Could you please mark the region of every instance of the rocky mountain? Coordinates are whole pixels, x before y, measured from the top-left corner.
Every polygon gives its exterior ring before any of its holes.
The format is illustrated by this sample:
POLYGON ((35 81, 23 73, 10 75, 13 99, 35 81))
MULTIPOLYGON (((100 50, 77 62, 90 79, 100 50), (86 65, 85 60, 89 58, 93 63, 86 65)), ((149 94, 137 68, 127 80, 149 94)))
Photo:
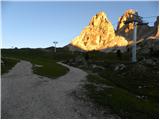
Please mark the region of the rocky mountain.
POLYGON ((157 16, 157 19, 155 23, 154 22, 155 33, 154 31, 155 35, 155 36, 158 40, 159 38, 159 16, 157 16))
MULTIPOLYGON (((116 32, 117 35, 120 35, 124 37, 128 40, 131 41, 133 38, 134 23, 125 24, 124 22, 126 21, 135 19, 141 22, 143 22, 142 19, 143 18, 139 16, 137 11, 136 11, 132 9, 128 9, 130 10, 126 10, 124 14, 119 18, 117 27, 116 32)), ((148 26, 148 24, 140 25, 137 26, 137 40, 143 39, 151 36, 154 36, 155 32, 157 32, 157 29, 159 25, 159 18, 157 18, 157 21, 156 21, 154 26, 152 27, 148 26)), ((159 36, 158 33, 157 36, 159 36)))
MULTIPOLYGON (((119 17, 117 28, 117 32, 121 32, 128 33, 134 29, 134 25, 135 24, 131 23, 127 25, 124 23, 126 21, 130 19, 131 20, 133 20, 134 16, 134 15, 138 15, 138 13, 134 10, 130 9, 126 11, 125 12, 121 17, 119 17)), ((141 20, 141 18, 138 18, 138 20, 141 20)))
POLYGON ((157 16, 157 18, 154 24, 154 27, 152 27, 152 35, 149 36, 148 39, 159 39, 159 16, 157 16))
POLYGON ((142 54, 138 56, 144 56, 142 57, 147 56, 150 54, 153 55, 153 54, 157 56, 158 59, 159 49, 159 17, 157 17, 157 19, 155 23, 154 24, 154 25, 151 30, 150 33, 153 33, 149 35, 144 39, 143 40, 143 41, 139 43, 138 44, 139 49, 138 50, 138 54, 142 54))
MULTIPOLYGON (((104 12, 100 12, 93 16, 88 25, 88 26, 85 27, 80 34, 80 35, 73 39, 70 44, 66 46, 69 50, 74 51, 85 51, 100 50, 106 52, 113 52, 118 50, 119 48, 122 52, 125 51, 126 51, 126 46, 129 46, 131 42, 133 39, 133 35, 134 25, 133 23, 125 24, 125 21, 130 20, 136 19, 140 21, 143 22, 141 17, 138 14, 138 12, 132 9, 128 9, 130 10, 125 11, 123 15, 119 18, 117 26, 117 28, 115 31, 112 24, 104 12)), ((154 26, 151 27, 146 24, 144 25, 138 25, 137 30, 137 41, 140 41, 146 39, 159 39, 159 17, 157 17, 157 19, 154 25, 154 26)))
POLYGON ((100 12, 93 16, 88 26, 83 29, 79 36, 78 36, 74 39, 71 41, 71 45, 87 51, 96 50, 102 50, 107 48, 111 48, 127 46, 128 45, 128 41, 123 37, 121 36, 117 36, 115 33, 113 25, 111 23, 104 12, 100 12))

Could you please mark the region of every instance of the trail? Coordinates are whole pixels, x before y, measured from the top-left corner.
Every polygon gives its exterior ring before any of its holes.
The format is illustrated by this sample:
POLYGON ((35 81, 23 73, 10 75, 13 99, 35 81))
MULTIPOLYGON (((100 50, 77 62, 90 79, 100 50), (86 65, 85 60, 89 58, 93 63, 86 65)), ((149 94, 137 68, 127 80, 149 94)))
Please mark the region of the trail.
POLYGON ((32 65, 30 62, 24 61, 20 61, 16 66, 9 71, 10 72, 3 75, 2 76, 1 80, 2 87, 1 91, 2 91, 1 97, 2 103, 1 117, 4 118, 15 118, 13 119, 20 118, 31 118, 35 118, 39 119, 44 118, 50 118, 54 119, 61 118, 71 118, 108 118, 115 118, 118 116, 110 114, 109 110, 108 113, 104 113, 104 110, 100 111, 94 107, 91 103, 83 101, 74 97, 72 94, 80 85, 82 81, 86 79, 87 73, 77 68, 73 67, 60 63, 58 64, 60 64, 68 68, 69 68, 69 72, 67 74, 56 79, 52 79, 34 74, 33 75, 32 69, 32 65))

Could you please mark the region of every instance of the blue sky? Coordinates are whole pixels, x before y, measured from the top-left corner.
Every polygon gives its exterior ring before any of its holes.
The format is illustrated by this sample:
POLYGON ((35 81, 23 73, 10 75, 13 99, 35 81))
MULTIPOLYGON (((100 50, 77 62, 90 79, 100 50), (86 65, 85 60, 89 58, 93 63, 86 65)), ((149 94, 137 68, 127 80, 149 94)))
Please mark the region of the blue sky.
MULTIPOLYGON (((20 48, 26 47, 35 48, 39 47, 43 48, 48 47, 53 45, 53 41, 58 41, 57 46, 61 47, 66 45, 74 38, 79 35, 83 28, 88 24, 90 20, 96 13, 100 11, 104 11, 116 29, 117 22, 120 16, 128 9, 133 9, 137 10, 140 16, 145 17, 151 16, 155 16, 159 15, 158 10, 159 8, 158 1, 153 1, 133 2, 119 1, 121 2, 116 1, 116 2, 111 1, 107 2, 52 2, 54 1, 46 2, 11 2, 3 1, 2 4, 2 48, 11 48, 12 46, 20 48)), ((145 18, 145 20, 151 22, 150 25, 152 25, 156 18, 154 17, 152 18, 145 18)))

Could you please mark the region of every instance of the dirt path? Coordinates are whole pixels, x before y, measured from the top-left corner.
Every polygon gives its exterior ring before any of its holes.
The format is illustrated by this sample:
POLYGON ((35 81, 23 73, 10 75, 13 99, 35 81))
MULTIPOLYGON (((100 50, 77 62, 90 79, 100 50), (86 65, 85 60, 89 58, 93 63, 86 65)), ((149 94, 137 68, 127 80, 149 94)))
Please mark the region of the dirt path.
MULTIPOLYGON (((20 61, 9 73, 2 75, 2 99, 1 97, 2 103, 2 118, 58 118, 104 118, 104 111, 100 111, 95 108, 94 107, 91 103, 85 102, 75 98, 71 93, 78 88, 78 87, 81 83, 81 80, 84 80, 87 74, 87 73, 77 68, 72 67, 64 64, 62 64, 70 69, 70 71, 65 75, 56 79, 52 79, 33 74, 32 69, 32 65, 30 62, 24 61, 20 61)), ((108 111, 108 113, 105 113, 106 118, 116 118, 115 115, 111 115, 108 111)))

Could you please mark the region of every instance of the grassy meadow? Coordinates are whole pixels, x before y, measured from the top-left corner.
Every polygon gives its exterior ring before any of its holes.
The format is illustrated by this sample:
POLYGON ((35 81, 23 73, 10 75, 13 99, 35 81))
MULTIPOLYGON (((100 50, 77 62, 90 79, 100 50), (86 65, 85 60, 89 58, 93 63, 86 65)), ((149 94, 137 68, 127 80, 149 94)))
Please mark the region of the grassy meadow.
POLYGON ((9 70, 17 64, 18 61, 19 63, 19 60, 15 59, 7 58, 4 58, 0 59, 4 62, 1 64, 1 74, 7 73, 9 70))
MULTIPOLYGON (((82 68, 90 72, 89 76, 88 74, 86 85, 85 83, 84 87, 86 90, 86 95, 96 104, 104 108, 110 106, 113 112, 118 114, 121 118, 128 118, 133 119, 137 118, 141 119, 150 118, 150 119, 155 118, 159 118, 159 69, 158 65, 149 65, 144 63, 140 63, 138 62, 133 64, 130 60, 130 55, 129 53, 125 53, 123 54, 121 59, 117 59, 119 58, 114 53, 104 54, 106 53, 101 53, 91 52, 90 57, 90 59, 88 63, 90 67, 84 68, 86 67, 82 68), (124 64, 126 67, 122 70, 115 70, 115 67, 119 64, 124 64), (100 66, 95 68, 94 68, 90 66, 95 65, 100 66)), ((157 56, 153 56, 157 58, 159 57, 157 56)), ((151 59, 153 58, 150 55, 151 59)))
MULTIPOLYGON (((56 63, 56 62, 61 61, 62 61, 68 57, 66 56, 70 56, 71 55, 62 54, 65 52, 61 52, 57 51, 56 55, 53 50, 41 49, 36 49, 24 48, 22 49, 3 49, 1 50, 2 54, 2 59, 6 58, 15 58, 21 60, 25 60, 30 61, 33 65, 33 72, 36 74, 52 78, 56 78, 65 74, 68 72, 68 68, 65 67, 56 63), (41 65, 41 67, 37 67, 37 65, 41 65)), ((3 70, 5 68, 2 68, 2 72, 3 70)))

